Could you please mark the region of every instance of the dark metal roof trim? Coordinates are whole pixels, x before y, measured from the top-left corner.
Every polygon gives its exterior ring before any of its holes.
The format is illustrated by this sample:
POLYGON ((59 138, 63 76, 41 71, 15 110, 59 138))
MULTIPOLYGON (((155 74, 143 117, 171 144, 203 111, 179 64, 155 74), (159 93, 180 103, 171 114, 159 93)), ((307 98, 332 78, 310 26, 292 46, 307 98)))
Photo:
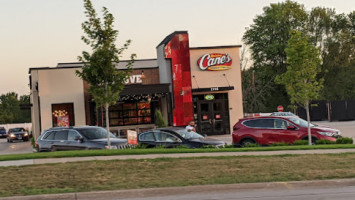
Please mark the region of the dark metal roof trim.
POLYGON ((153 84, 145 85, 133 84, 131 85, 127 85, 123 88, 125 89, 120 93, 120 96, 131 95, 140 95, 157 94, 168 93, 170 92, 169 89, 170 84, 153 84))

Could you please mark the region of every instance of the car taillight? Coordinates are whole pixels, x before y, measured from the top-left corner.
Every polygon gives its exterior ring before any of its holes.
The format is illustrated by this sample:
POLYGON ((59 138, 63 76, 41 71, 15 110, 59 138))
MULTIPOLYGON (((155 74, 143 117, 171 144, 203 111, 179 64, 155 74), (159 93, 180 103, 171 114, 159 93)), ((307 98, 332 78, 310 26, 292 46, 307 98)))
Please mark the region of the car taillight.
POLYGON ((35 143, 35 147, 38 147, 38 143, 36 141, 35 143))

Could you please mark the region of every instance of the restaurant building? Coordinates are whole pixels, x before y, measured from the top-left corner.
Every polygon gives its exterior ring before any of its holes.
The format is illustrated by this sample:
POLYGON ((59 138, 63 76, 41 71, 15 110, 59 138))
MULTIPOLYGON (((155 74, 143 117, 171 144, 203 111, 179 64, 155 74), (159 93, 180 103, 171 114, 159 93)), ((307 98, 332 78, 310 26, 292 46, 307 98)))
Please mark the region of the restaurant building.
MULTIPOLYGON (((189 47, 189 39, 187 31, 176 31, 165 38, 157 47, 157 59, 150 59, 136 60, 132 66, 133 71, 126 81, 126 85, 115 105, 110 106, 109 113, 110 118, 109 123, 113 132, 122 133, 122 130, 131 129, 142 129, 153 128, 155 120, 154 116, 155 110, 159 109, 170 126, 185 126, 192 120, 197 121, 197 129, 199 133, 209 135, 230 134, 233 126, 243 115, 240 66, 239 59, 239 46, 189 47)), ((88 85, 75 74, 75 70, 81 70, 83 63, 60 63, 55 67, 29 68, 31 94, 32 132, 36 136, 48 128, 60 126, 94 125, 105 126, 104 109, 97 108, 93 99, 87 91, 88 85)), ((119 70, 124 70, 128 61, 122 61, 115 67, 119 70)))

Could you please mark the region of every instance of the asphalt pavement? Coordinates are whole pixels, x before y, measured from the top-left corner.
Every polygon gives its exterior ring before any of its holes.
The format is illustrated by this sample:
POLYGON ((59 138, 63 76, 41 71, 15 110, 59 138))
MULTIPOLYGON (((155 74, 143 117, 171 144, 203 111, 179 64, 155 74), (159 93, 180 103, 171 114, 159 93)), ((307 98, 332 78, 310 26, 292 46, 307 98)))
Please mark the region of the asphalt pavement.
POLYGON ((12 143, 8 143, 6 139, 7 138, 0 138, 0 155, 9 154, 29 153, 33 152, 33 149, 30 141, 22 142, 24 141, 15 141, 12 143))

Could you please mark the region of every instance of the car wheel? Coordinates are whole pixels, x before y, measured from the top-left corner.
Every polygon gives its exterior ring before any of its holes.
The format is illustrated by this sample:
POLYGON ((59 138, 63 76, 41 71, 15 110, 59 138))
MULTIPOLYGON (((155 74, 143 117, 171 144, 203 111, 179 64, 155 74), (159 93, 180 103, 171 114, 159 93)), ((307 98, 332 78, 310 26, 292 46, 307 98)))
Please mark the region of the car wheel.
POLYGON ((245 139, 241 142, 241 146, 244 147, 245 147, 252 144, 256 144, 256 142, 254 140, 250 139, 245 139))
POLYGON ((52 146, 50 150, 51 152, 55 152, 57 150, 55 146, 52 146))

